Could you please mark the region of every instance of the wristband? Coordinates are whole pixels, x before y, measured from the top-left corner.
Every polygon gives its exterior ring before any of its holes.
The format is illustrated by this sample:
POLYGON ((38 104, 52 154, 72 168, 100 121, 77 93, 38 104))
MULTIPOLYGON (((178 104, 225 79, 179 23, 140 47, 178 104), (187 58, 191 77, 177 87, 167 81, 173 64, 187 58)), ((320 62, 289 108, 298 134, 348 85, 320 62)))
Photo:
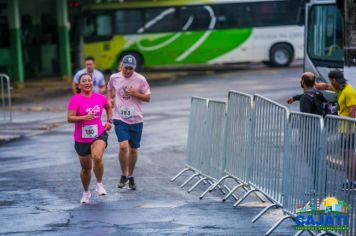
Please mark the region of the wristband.
POLYGON ((107 123, 108 123, 112 124, 112 122, 113 124, 112 119, 108 120, 107 119, 107 123))

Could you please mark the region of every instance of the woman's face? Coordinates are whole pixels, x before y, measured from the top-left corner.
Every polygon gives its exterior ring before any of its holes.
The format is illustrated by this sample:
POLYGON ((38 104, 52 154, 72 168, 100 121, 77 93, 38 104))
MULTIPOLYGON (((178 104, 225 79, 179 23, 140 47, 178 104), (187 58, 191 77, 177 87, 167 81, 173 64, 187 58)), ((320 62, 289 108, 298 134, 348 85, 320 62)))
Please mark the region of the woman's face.
POLYGON ((93 83, 92 79, 90 75, 83 75, 80 79, 80 87, 81 91, 89 92, 92 91, 93 87, 93 83))

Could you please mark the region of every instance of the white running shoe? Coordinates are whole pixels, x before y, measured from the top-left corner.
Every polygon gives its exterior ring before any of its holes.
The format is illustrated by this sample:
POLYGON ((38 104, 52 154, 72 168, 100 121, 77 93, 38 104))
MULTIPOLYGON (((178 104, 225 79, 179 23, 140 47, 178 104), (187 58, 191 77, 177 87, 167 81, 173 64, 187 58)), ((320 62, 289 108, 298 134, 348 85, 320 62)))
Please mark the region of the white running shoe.
POLYGON ((90 201, 91 194, 90 191, 86 192, 84 190, 80 203, 83 204, 88 204, 90 201))
POLYGON ((96 186, 96 192, 98 196, 102 196, 107 194, 106 190, 105 189, 103 184, 101 183, 97 183, 96 186))

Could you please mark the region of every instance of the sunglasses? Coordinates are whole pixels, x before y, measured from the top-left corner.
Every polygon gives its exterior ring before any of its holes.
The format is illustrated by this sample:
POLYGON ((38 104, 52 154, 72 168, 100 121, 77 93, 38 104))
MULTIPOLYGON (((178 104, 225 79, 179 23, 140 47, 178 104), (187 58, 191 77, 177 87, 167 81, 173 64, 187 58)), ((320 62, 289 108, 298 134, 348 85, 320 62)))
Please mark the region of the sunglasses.
POLYGON ((127 70, 133 70, 133 67, 123 67, 127 70))

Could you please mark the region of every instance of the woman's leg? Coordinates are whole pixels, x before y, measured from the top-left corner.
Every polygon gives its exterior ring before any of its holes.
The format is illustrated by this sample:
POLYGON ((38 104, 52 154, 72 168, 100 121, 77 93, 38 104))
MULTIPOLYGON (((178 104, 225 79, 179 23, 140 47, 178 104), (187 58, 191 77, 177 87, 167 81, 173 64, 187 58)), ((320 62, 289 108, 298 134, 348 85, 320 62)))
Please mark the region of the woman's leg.
POLYGON ((94 173, 96 177, 98 183, 101 183, 102 181, 104 171, 103 154, 105 150, 106 144, 103 140, 97 140, 91 144, 91 156, 94 163, 94 168, 93 166, 94 173))
POLYGON ((92 161, 90 155, 85 155, 87 156, 79 156, 81 167, 82 168, 80 174, 81 181, 84 189, 87 192, 89 190, 89 186, 91 178, 92 161))

